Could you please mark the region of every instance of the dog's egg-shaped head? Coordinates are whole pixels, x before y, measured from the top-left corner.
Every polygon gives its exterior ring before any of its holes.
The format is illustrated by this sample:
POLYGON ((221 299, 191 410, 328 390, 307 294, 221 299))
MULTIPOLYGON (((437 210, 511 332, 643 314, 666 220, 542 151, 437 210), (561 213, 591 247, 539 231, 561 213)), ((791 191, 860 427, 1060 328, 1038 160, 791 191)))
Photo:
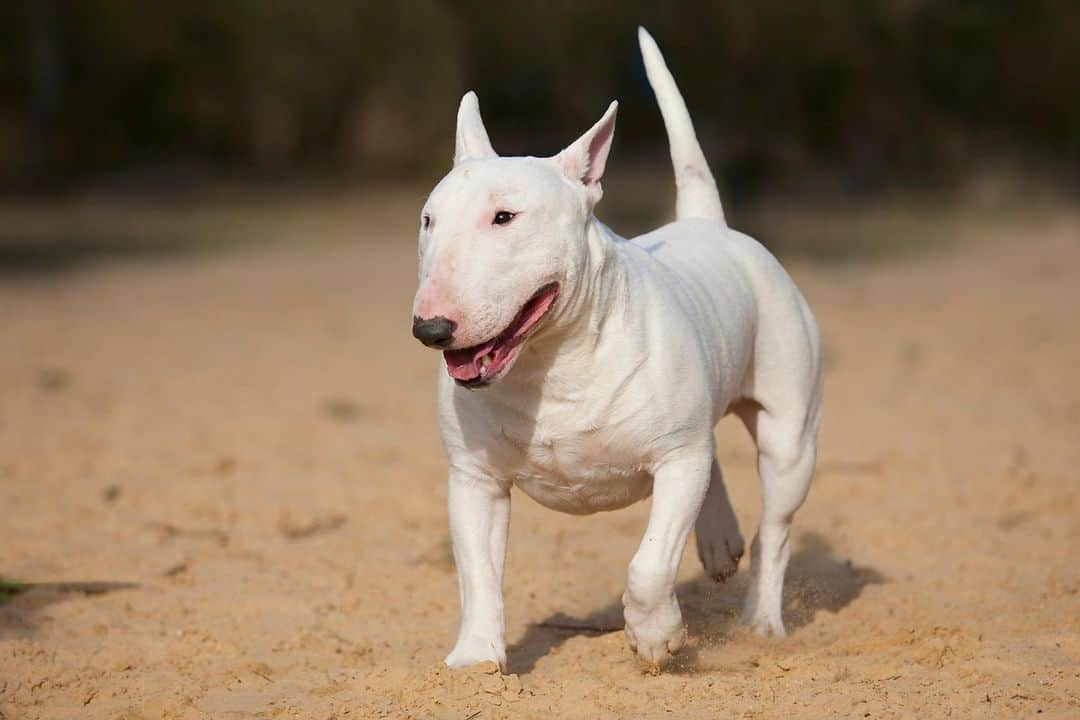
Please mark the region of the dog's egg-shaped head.
POLYGON ((445 351, 451 375, 464 385, 486 384, 509 369, 526 337, 557 314, 560 296, 565 294, 581 269, 586 250, 584 237, 587 221, 601 194, 600 180, 614 131, 615 103, 598 124, 567 149, 552 158, 500 157, 494 152, 482 122, 475 94, 467 92, 459 108, 454 168, 435 187, 421 211, 419 237, 419 287, 413 303, 413 334, 425 344, 445 351))

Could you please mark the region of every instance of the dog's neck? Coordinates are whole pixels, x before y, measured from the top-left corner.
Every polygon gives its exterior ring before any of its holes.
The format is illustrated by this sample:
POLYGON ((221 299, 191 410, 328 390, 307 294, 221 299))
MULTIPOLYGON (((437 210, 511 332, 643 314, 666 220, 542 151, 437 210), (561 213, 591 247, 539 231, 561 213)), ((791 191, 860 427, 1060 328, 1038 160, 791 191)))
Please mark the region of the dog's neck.
POLYGON ((586 252, 580 266, 574 270, 577 276, 562 298, 559 307, 550 324, 530 340, 517 365, 504 381, 522 390, 532 388, 562 395, 572 395, 589 384, 591 362, 607 324, 618 311, 618 299, 625 296, 627 289, 626 270, 616 245, 622 239, 590 213, 584 233, 586 252))
POLYGON ((586 255, 581 277, 572 291, 572 298, 565 308, 566 319, 563 324, 563 342, 577 340, 587 346, 583 349, 594 350, 604 324, 609 317, 616 300, 625 289, 626 276, 615 244, 623 240, 594 216, 590 215, 585 231, 586 255))

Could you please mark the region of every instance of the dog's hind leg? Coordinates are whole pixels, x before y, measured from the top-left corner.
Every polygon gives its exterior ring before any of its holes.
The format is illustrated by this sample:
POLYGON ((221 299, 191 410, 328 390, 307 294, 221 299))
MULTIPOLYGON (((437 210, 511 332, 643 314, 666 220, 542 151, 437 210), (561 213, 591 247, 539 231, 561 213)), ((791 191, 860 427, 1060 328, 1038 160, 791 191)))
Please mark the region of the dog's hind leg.
POLYGON ((758 448, 758 468, 762 488, 763 508, 759 530, 751 546, 751 578, 741 620, 757 634, 781 636, 785 634, 782 618, 782 590, 789 557, 789 534, 793 515, 805 500, 813 473, 816 454, 816 417, 809 418, 803 413, 776 416, 757 404, 740 409, 739 413, 754 437, 758 448))
POLYGON ((738 522, 723 481, 722 471, 717 461, 713 460, 711 468, 709 487, 695 525, 695 534, 698 555, 707 574, 716 581, 722 582, 735 573, 745 548, 744 539, 739 529, 738 522))

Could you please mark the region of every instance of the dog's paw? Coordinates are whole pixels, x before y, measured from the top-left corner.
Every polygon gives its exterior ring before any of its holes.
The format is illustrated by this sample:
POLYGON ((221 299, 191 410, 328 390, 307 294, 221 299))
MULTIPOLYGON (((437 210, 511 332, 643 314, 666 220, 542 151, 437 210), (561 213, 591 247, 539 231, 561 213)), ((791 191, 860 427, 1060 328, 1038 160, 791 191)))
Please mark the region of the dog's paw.
POLYGON ((710 513, 707 517, 704 511, 696 523, 695 530, 697 550, 699 558, 707 575, 719 583, 734 575, 745 550, 745 542, 734 519, 727 523, 722 516, 710 513))
POLYGON ((501 672, 506 673, 506 659, 505 650, 493 641, 485 641, 473 638, 460 639, 453 649, 444 659, 444 663, 450 668, 461 669, 484 663, 495 663, 501 672))
POLYGON ((740 622, 744 625, 754 634, 761 637, 774 637, 783 638, 786 634, 782 618, 779 612, 769 612, 758 606, 752 598, 748 598, 740 617, 740 622))
POLYGON ((639 607, 633 603, 624 595, 625 634, 631 647, 641 660, 656 668, 663 666, 670 658, 681 650, 686 639, 686 632, 677 600, 674 596, 652 608, 639 607))

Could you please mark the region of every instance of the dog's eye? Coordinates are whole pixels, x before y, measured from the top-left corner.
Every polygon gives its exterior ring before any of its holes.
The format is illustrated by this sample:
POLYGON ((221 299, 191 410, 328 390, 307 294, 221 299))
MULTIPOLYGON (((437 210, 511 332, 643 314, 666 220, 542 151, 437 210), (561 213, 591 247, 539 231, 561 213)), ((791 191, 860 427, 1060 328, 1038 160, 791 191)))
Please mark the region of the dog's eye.
POLYGON ((430 215, 424 214, 422 217, 422 226, 425 230, 430 227, 431 221, 430 215))
POLYGON ((507 211, 498 211, 494 216, 492 223, 496 225, 504 225, 510 222, 515 217, 515 213, 507 211))

